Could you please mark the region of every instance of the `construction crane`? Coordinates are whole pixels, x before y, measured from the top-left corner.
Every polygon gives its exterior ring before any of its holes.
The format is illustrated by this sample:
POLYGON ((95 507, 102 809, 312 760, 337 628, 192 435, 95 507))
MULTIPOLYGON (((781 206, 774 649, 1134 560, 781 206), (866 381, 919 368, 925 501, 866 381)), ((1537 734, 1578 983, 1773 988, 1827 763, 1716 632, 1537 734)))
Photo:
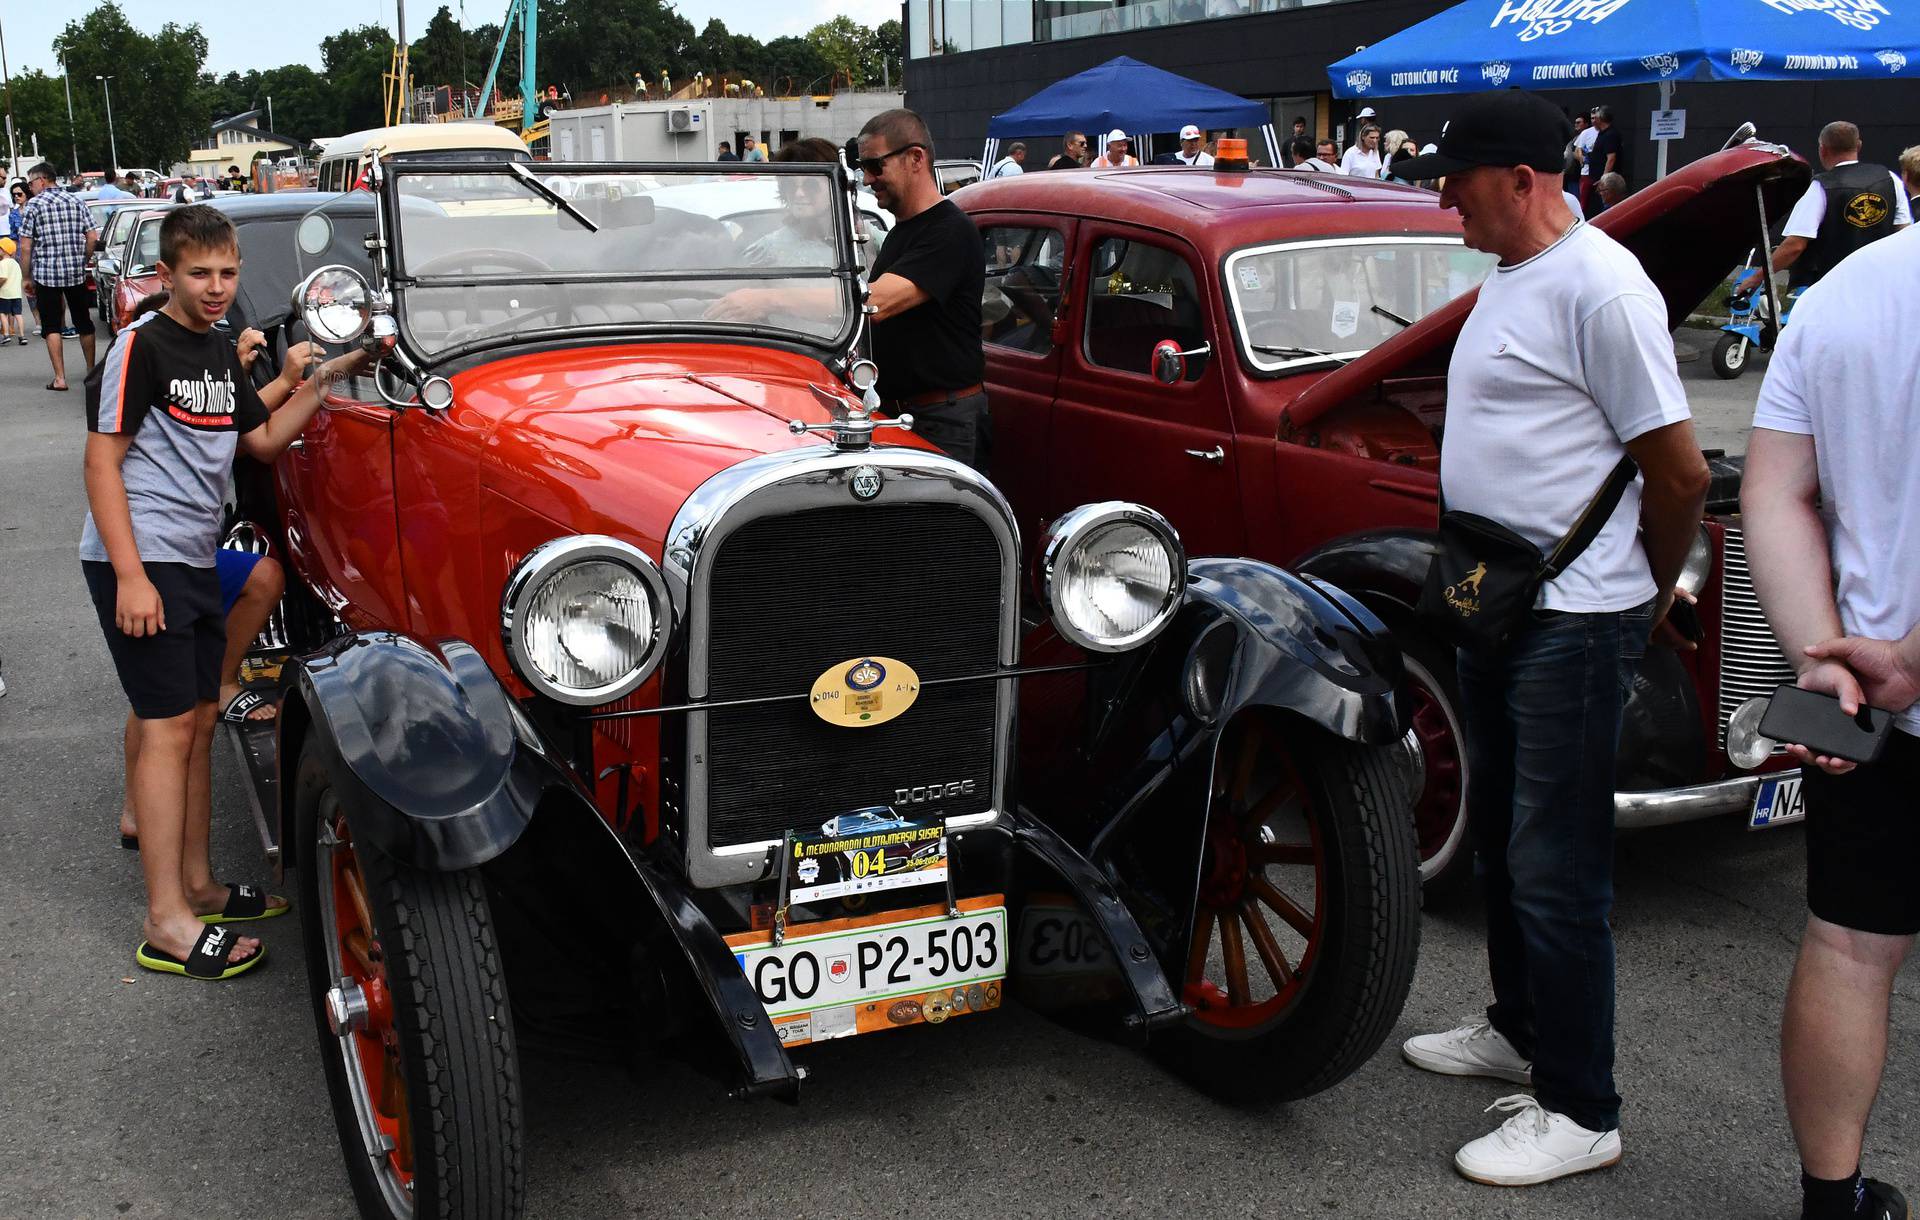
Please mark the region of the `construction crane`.
POLYGON ((396 40, 391 52, 389 69, 382 74, 383 86, 383 114, 385 123, 390 126, 410 121, 411 115, 410 97, 412 85, 408 62, 408 45, 405 34, 404 0, 396 0, 397 8, 396 40))
POLYGON ((537 30, 537 0, 510 0, 493 60, 481 90, 481 105, 490 105, 498 72, 516 17, 522 21, 520 68, 521 121, 520 128, 523 138, 539 123, 539 94, 536 72, 537 30))

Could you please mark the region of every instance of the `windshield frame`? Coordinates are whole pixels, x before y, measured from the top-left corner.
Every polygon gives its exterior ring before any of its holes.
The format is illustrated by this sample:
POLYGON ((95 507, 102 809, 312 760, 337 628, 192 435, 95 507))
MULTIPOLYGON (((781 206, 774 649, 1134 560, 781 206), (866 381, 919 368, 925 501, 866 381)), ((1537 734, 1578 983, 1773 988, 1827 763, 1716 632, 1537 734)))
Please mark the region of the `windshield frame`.
MULTIPOLYGON (((549 325, 482 337, 436 352, 424 351, 409 329, 406 293, 412 287, 452 288, 527 283, 570 285, 696 281, 696 276, 684 271, 581 272, 534 278, 525 273, 437 275, 423 279, 405 272, 402 177, 483 175, 511 182, 531 200, 541 201, 540 193, 526 186, 501 160, 425 160, 398 153, 380 163, 378 211, 385 245, 382 274, 400 342, 409 358, 423 370, 441 366, 499 348, 572 342, 703 338, 726 342, 756 341, 840 355, 853 346, 862 320, 859 292, 864 266, 856 252, 846 208, 848 177, 844 167, 825 163, 755 163, 749 168, 700 162, 539 162, 527 167, 541 179, 567 174, 602 176, 626 174, 713 178, 798 176, 829 179, 836 264, 817 280, 837 284, 845 297, 845 319, 839 331, 830 337, 753 322, 686 320, 549 325)), ((727 280, 793 280, 796 272, 818 268, 742 267, 727 269, 727 280)))
MULTIPOLYGON (((1239 301, 1238 263, 1247 258, 1308 249, 1395 246, 1438 246, 1468 249, 1460 232, 1435 231, 1422 233, 1332 235, 1308 238, 1264 241, 1238 247, 1227 254, 1220 262, 1221 284, 1232 329, 1243 367, 1252 376, 1271 379, 1290 376, 1308 369, 1343 365, 1368 355, 1379 346, 1327 351, 1326 355, 1308 355, 1293 357, 1268 357, 1255 352, 1247 328, 1247 320, 1239 301)), ((1418 326, 1431 311, 1402 330, 1418 326)))

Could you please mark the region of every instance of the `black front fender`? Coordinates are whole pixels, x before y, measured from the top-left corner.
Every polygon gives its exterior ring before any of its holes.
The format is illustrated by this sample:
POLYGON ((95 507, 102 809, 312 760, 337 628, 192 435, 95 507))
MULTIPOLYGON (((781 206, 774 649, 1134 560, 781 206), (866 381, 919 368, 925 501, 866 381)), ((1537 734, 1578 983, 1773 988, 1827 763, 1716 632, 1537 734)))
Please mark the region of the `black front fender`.
POLYGON ((291 797, 300 752, 310 745, 320 748, 334 785, 357 809, 356 828, 390 856, 415 868, 449 871, 473 867, 499 856, 521 835, 549 786, 565 782, 559 767, 474 647, 456 639, 431 643, 384 631, 349 635, 297 663, 288 692, 280 746, 282 844, 289 842, 291 797))
POLYGON ((1331 541, 1298 561, 1296 569, 1309 578, 1327 581, 1370 604, 1398 611, 1403 617, 1412 615, 1437 548, 1435 531, 1429 530, 1380 530, 1351 535, 1331 541))
MULTIPOLYGON (((1032 764, 1027 777, 1028 805, 1071 846, 1110 878, 1169 979, 1183 979, 1208 817, 1215 797, 1217 757, 1226 728, 1242 715, 1277 713, 1310 753, 1314 735, 1385 747, 1405 733, 1399 693, 1403 671, 1398 652, 1373 614, 1338 589, 1250 559, 1202 559, 1190 563, 1187 597, 1175 620, 1153 643, 1091 677, 1084 692, 1085 737, 1078 749, 1032 764)), ((1034 693, 1038 704, 1059 703, 1043 686, 1034 693)))

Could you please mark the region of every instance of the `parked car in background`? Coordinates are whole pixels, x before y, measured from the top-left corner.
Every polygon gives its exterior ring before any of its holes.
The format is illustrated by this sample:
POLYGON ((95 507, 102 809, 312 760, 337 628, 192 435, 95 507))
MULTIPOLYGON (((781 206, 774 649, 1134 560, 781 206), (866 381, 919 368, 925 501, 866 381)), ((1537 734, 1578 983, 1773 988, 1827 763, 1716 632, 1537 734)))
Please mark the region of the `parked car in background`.
MULTIPOLYGON (((1457 217, 1420 189, 1311 174, 1152 168, 1022 176, 978 184, 957 199, 983 232, 991 286, 1009 305, 985 336, 996 442, 994 473, 1029 536, 1074 503, 1115 497, 1165 512, 1192 554, 1249 555, 1331 580, 1386 621, 1405 651, 1420 779, 1415 810, 1424 876, 1435 877, 1461 856, 1468 785, 1451 651, 1424 632, 1411 612, 1433 551, 1448 353, 1491 259, 1462 246, 1457 217)), ((1651 648, 1625 712, 1615 813, 1622 828, 1739 812, 1761 826, 1797 817, 1798 775, 1758 737, 1752 700, 1793 675, 1766 627, 1747 575, 1737 504, 1740 463, 1714 460, 1715 486, 1683 579, 1700 600, 1674 619, 1700 637, 1698 651, 1651 648)), ((1666 297, 1676 325, 1755 241, 1755 189, 1771 215, 1782 215, 1809 179, 1807 166, 1784 149, 1753 143, 1694 163, 1606 212, 1597 224, 1635 250, 1666 297)))
POLYGON ((1066 507, 1035 538, 1038 566, 1025 564, 1013 508, 985 477, 869 412, 853 190, 841 166, 541 165, 397 158, 371 168, 371 190, 308 199, 283 249, 283 196, 234 201, 254 324, 288 338, 372 344, 379 367, 341 383, 269 478, 237 478, 239 530, 276 550, 290 571, 279 720, 240 734, 272 850, 296 874, 313 1018, 348 1175, 365 1216, 516 1216, 521 1204, 520 1044, 693 1055, 746 1097, 796 1098, 814 1043, 921 1025, 927 1100, 938 1105, 939 1026, 1013 1000, 1148 1050, 1209 1095, 1273 1101, 1329 1087, 1365 1060, 1394 1024, 1411 980, 1420 925, 1395 654, 1371 614, 1333 588, 1242 558, 1191 561, 1159 514, 1115 500, 1066 507), (767 180, 795 187, 784 223, 831 251, 825 265, 760 264, 729 219, 759 212, 767 180), (632 180, 589 195, 553 185, 572 175, 632 180), (298 287, 299 320, 256 312, 298 287))
MULTIPOLYGON (((113 318, 113 304, 118 283, 127 262, 131 238, 142 216, 170 206, 149 200, 137 200, 114 209, 112 215, 103 223, 93 267, 97 313, 102 320, 111 322, 113 318)), ((153 238, 157 254, 157 228, 153 238)))
POLYGON ((160 247, 159 232, 165 208, 142 207, 132 222, 132 228, 126 235, 114 260, 113 275, 114 282, 108 302, 107 323, 111 335, 130 322, 134 307, 144 298, 162 287, 158 269, 160 247))
POLYGON ((980 162, 974 160, 941 158, 934 163, 935 180, 944 196, 982 179, 982 168, 980 162))

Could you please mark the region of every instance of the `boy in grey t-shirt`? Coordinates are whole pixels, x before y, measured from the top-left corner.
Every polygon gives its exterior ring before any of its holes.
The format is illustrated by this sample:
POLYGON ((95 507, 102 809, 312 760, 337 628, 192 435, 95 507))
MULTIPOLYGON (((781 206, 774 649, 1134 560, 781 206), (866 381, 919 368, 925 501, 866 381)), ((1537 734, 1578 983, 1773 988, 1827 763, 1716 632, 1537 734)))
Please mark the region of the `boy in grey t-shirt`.
POLYGON ((235 936, 224 924, 284 914, 288 903, 248 887, 215 883, 208 851, 211 796, 210 741, 217 714, 218 672, 226 638, 215 559, 220 512, 236 449, 269 463, 301 432, 319 405, 322 384, 365 363, 358 352, 329 362, 270 419, 230 344, 212 328, 232 304, 241 266, 236 232, 225 215, 207 206, 186 206, 171 212, 161 227, 159 269, 171 297, 167 307, 122 331, 89 384, 89 428, 84 473, 90 507, 80 547, 82 566, 112 658, 138 722, 140 741, 133 785, 148 898, 145 938, 134 955, 143 968, 201 978, 227 978, 258 965, 265 952, 256 938, 235 936))

